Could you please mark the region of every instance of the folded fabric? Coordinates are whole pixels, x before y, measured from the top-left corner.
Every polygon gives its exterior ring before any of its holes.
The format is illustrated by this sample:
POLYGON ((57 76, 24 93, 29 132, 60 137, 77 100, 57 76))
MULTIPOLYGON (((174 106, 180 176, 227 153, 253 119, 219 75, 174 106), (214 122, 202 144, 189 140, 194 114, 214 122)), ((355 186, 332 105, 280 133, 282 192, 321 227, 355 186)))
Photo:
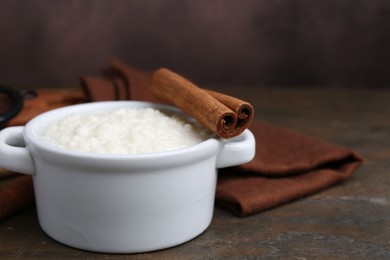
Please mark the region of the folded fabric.
POLYGON ((362 163, 362 158, 354 152, 345 148, 335 145, 286 129, 281 128, 262 122, 255 122, 250 129, 256 137, 256 156, 252 162, 239 166, 220 170, 217 187, 216 196, 217 203, 230 209, 240 216, 245 216, 265 210, 319 191, 339 182, 347 180, 362 163))
POLYGON ((103 69, 101 74, 97 76, 83 76, 81 79, 81 84, 85 93, 86 97, 88 101, 97 101, 120 100, 138 100, 154 102, 162 102, 153 96, 150 86, 152 76, 151 72, 146 71, 131 67, 115 59, 109 59, 109 67, 103 69))
MULTIPOLYGON (((352 150, 336 145, 324 142, 320 140, 288 129, 284 129, 261 121, 255 121, 250 128, 256 139, 256 154, 254 159, 249 163, 236 167, 220 169, 216 192, 216 203, 229 209, 240 216, 247 216, 317 192, 340 182, 347 180, 362 163, 363 159, 352 150)), ((149 85, 151 73, 130 67, 120 61, 111 59, 109 63, 109 68, 104 70, 104 73, 97 76, 87 76, 81 78, 83 89, 51 90, 37 90, 38 94, 34 99, 26 100, 24 107, 20 114, 9 122, 8 126, 17 125, 22 125, 38 114, 54 108, 88 101, 121 100, 127 99, 149 101, 159 101, 152 95, 149 85)), ((33 203, 34 199, 31 176, 15 176, 9 177, 9 172, 2 170, 0 176, 8 176, 0 179, 0 220, 33 203)))
MULTIPOLYGON (((263 122, 255 121, 250 128, 256 139, 256 154, 254 160, 242 166, 229 168, 219 170, 216 194, 216 203, 232 210, 240 216, 247 216, 314 193, 324 189, 339 182, 347 180, 362 163, 363 159, 355 152, 343 147, 324 142, 318 139, 289 130, 274 126, 263 122)), ((80 78, 86 95, 90 101, 96 101, 95 97, 105 98, 112 97, 113 93, 117 93, 115 82, 116 77, 120 77, 125 84, 126 91, 121 91, 128 93, 127 99, 149 101, 156 101, 150 90, 149 84, 152 74, 129 66, 113 58, 109 62, 109 69, 104 70, 111 72, 96 77, 96 79, 104 79, 106 83, 104 88, 95 84, 86 77, 80 78)))
POLYGON ((29 176, 12 173, 1 168, 0 173, 0 220, 5 218, 9 216, 34 203, 34 192, 33 187, 32 180, 31 176, 29 176))

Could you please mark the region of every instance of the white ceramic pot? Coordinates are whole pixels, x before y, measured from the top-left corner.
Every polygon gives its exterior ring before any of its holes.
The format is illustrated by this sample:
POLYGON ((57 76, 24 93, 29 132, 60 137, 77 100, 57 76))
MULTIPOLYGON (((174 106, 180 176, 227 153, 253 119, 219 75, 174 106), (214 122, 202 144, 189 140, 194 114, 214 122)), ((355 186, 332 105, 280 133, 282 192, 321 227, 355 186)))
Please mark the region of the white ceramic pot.
POLYGON ((57 109, 41 114, 32 120, 24 127, 10 127, 0 131, 0 166, 15 171, 32 175, 34 185, 39 223, 44 231, 56 240, 70 246, 91 251, 111 253, 128 253, 143 252, 161 249, 181 244, 201 234, 209 225, 212 219, 217 175, 216 168, 232 166, 248 162, 254 157, 255 139, 248 129, 236 138, 226 140, 212 138, 191 147, 166 152, 132 155, 118 155, 96 154, 66 150, 49 145, 40 139, 40 132, 45 125, 72 113, 88 113, 101 112, 120 107, 152 107, 168 113, 182 113, 178 109, 168 106, 145 102, 127 101, 113 101, 82 104, 57 109))

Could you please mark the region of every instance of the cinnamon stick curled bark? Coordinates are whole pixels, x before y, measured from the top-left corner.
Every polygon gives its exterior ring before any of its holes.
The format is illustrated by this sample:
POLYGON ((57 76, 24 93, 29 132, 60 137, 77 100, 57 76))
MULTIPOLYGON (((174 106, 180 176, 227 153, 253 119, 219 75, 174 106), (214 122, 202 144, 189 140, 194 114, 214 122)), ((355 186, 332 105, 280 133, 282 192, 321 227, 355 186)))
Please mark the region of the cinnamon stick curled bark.
POLYGON ((226 139, 234 137, 239 135, 249 126, 253 119, 254 109, 249 103, 227 95, 212 91, 201 89, 188 80, 166 68, 162 68, 154 72, 151 83, 152 92, 155 96, 163 101, 173 104, 197 120, 204 126, 221 137, 226 139))
POLYGON ((236 113, 237 117, 237 121, 236 128, 240 128, 239 129, 243 128, 245 130, 252 123, 254 115, 254 110, 253 106, 249 103, 247 102, 234 97, 217 92, 209 90, 205 90, 216 99, 231 109, 236 113))

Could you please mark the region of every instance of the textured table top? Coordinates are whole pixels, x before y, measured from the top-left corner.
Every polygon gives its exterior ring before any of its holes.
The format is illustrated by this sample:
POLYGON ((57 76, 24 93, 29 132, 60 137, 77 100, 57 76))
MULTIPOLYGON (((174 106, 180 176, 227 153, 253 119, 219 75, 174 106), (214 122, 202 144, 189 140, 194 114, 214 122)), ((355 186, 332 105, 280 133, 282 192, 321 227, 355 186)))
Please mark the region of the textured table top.
POLYGON ((390 259, 390 90, 380 89, 300 88, 278 88, 232 87, 219 90, 250 101, 256 107, 256 118, 268 121, 276 125, 290 128, 355 150, 365 157, 365 163, 348 182, 327 189, 321 192, 261 213, 244 218, 237 217, 224 209, 216 207, 212 223, 204 233, 189 242, 176 247, 144 254, 120 255, 100 254, 83 251, 65 246, 51 239, 40 229, 34 207, 27 209, 12 217, 0 222, 0 259, 26 258, 31 259, 51 258, 60 259, 152 259, 176 259, 191 258, 195 259, 220 258, 268 258, 311 259, 327 258, 348 259, 390 259))

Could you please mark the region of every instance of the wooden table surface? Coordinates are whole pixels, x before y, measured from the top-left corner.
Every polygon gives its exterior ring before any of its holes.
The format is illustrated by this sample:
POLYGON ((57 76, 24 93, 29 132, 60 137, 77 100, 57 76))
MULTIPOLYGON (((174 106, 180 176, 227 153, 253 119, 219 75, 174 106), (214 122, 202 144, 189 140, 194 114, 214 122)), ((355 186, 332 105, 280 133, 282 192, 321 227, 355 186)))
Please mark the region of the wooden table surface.
POLYGON ((365 157, 365 163, 348 182, 335 186, 313 195, 246 218, 239 218, 224 209, 216 207, 212 223, 204 233, 189 242, 173 248, 144 254, 122 255, 100 254, 83 251, 65 246, 51 239, 39 227, 34 207, 27 209, 19 214, 0 222, 0 259, 175 259, 191 258, 196 259, 224 258, 235 259, 249 258, 314 259, 390 259, 390 90, 380 89, 298 88, 250 88, 228 88, 222 90, 254 103, 256 110, 256 117, 284 127, 288 127, 333 143, 343 145, 357 151, 365 157))

